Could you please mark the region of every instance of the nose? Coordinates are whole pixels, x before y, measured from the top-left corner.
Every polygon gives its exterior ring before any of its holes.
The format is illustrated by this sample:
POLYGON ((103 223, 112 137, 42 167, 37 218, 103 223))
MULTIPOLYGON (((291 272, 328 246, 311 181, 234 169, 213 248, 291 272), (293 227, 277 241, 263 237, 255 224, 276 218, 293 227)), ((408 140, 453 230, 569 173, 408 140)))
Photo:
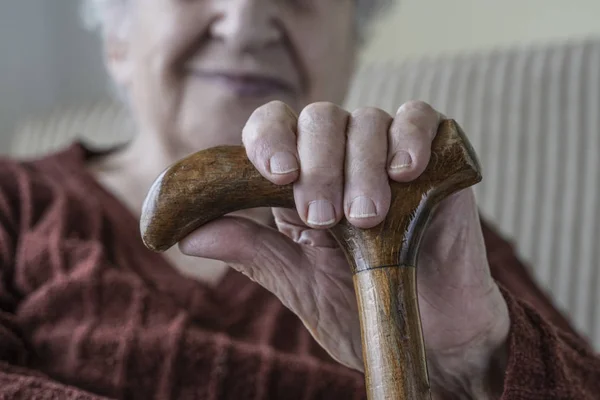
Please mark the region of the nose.
POLYGON ((229 45, 237 48, 242 51, 254 50, 274 43, 280 41, 282 37, 282 32, 278 27, 276 22, 277 18, 277 8, 272 0, 228 0, 219 2, 218 18, 216 18, 210 28, 211 37, 224 41, 229 45))

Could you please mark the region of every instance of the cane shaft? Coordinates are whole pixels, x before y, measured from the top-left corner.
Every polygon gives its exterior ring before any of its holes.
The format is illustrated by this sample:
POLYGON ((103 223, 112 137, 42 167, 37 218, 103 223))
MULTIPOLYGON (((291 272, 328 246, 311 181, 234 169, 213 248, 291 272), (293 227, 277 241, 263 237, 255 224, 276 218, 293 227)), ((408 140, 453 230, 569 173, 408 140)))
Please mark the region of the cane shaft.
POLYGON ((430 392, 426 360, 417 297, 415 268, 403 266, 390 266, 362 271, 354 275, 354 281, 360 318, 366 382, 369 400, 385 400, 389 399, 410 400, 430 400, 430 392))

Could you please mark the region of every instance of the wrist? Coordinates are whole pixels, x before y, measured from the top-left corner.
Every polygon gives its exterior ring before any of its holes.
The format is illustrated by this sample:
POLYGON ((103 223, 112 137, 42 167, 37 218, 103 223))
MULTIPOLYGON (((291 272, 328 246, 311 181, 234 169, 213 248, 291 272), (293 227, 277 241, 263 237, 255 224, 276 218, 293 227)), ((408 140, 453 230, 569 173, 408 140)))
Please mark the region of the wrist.
POLYGON ((503 317, 497 319, 494 327, 485 334, 471 341, 467 345, 451 350, 436 353, 435 357, 429 362, 432 390, 436 395, 434 398, 444 399, 476 400, 497 400, 502 397, 504 386, 504 380, 508 359, 508 340, 510 328, 510 320, 507 309, 503 317))

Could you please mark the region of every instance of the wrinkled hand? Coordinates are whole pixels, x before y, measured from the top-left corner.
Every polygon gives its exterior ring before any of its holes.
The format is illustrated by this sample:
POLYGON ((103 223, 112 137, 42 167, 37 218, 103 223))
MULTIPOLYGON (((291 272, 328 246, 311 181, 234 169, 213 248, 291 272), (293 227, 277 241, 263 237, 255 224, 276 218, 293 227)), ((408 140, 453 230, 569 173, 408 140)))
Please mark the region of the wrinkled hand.
MULTIPOLYGON (((355 226, 363 228, 373 227, 383 221, 390 207, 390 179, 400 182, 412 181, 421 174, 429 162, 431 146, 442 116, 424 102, 405 103, 393 117, 381 110, 372 108, 359 109, 351 114, 331 103, 313 103, 297 115, 282 102, 271 102, 254 111, 243 131, 243 140, 249 158, 264 177, 276 184, 294 183, 296 210, 272 209, 278 231, 243 218, 225 217, 206 225, 180 243, 180 248, 186 254, 225 261, 271 291, 289 308, 299 316, 317 341, 339 362, 357 370, 363 369, 359 320, 351 273, 344 255, 326 229, 334 225, 344 217, 355 226), (215 237, 227 237, 226 242, 215 237)), ((489 376, 497 359, 501 359, 510 324, 506 304, 490 274, 473 190, 467 189, 450 197, 439 206, 423 239, 418 262, 418 284, 419 302, 432 386, 436 397, 493 397, 489 376)))

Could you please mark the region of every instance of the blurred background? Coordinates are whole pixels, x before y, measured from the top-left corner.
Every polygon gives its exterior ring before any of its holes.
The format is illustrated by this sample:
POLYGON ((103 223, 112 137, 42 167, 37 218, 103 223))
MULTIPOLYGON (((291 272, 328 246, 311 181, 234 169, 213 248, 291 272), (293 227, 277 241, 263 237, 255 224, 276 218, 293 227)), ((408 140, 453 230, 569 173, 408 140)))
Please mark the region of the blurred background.
MULTIPOLYGON (((107 95, 106 79, 102 68, 100 47, 96 37, 82 29, 78 14, 78 0, 0 0, 0 150, 5 149, 17 123, 31 113, 38 113, 60 105, 93 101, 107 95)), ((496 46, 506 46, 518 43, 543 42, 558 38, 580 37, 600 33, 600 0, 400 0, 400 6, 386 15, 374 29, 373 38, 364 51, 364 60, 403 59, 407 57, 444 52, 486 49, 496 46)))
MULTIPOLYGON (((364 48, 361 63, 347 101, 349 107, 372 105, 394 112, 401 103, 412 98, 427 101, 450 117, 456 118, 468 135, 481 160, 485 179, 475 188, 483 216, 510 239, 539 282, 582 333, 600 349, 600 272, 600 89, 600 0, 399 0, 399 6, 382 17, 374 27, 372 40, 364 48)), ((67 144, 77 136, 85 136, 86 142, 109 144, 128 139, 134 130, 123 108, 111 99, 98 38, 81 27, 78 0, 0 0, 0 152, 16 156, 37 155, 67 144)))

